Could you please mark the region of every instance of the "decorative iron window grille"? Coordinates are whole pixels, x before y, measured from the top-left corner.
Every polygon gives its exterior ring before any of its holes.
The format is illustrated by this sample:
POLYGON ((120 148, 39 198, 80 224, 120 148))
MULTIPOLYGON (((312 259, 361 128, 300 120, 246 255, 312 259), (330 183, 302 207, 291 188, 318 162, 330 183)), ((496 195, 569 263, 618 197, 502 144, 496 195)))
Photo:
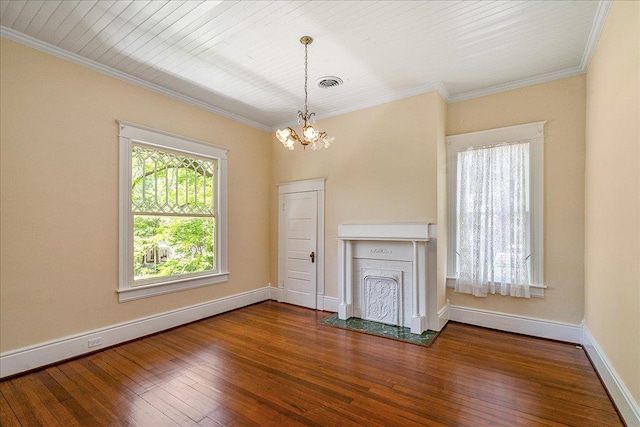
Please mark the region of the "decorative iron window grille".
POLYGON ((216 217, 216 188, 217 164, 216 160, 192 157, 177 153, 147 147, 136 144, 132 146, 132 213, 139 214, 201 216, 216 217))

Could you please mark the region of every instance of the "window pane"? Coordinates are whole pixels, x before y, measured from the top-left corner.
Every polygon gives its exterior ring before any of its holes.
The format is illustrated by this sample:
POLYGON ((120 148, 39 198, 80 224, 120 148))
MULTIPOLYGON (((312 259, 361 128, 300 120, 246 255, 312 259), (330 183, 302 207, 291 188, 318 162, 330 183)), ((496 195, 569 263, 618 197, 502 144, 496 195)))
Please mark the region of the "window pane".
POLYGON ((215 183, 217 171, 217 165, 215 160, 187 156, 171 152, 136 145, 132 147, 132 212, 138 213, 178 214, 195 215, 215 215, 216 188, 215 183))
POLYGON ((528 252, 529 185, 528 179, 529 143, 512 143, 487 148, 471 149, 458 153, 458 164, 458 244, 460 255, 459 277, 471 283, 505 283, 524 285, 529 283, 529 275, 526 261, 528 252))
POLYGON ((215 272, 214 236, 215 226, 215 218, 207 217, 181 217, 134 215, 134 280, 138 281, 146 279, 204 272, 215 272))

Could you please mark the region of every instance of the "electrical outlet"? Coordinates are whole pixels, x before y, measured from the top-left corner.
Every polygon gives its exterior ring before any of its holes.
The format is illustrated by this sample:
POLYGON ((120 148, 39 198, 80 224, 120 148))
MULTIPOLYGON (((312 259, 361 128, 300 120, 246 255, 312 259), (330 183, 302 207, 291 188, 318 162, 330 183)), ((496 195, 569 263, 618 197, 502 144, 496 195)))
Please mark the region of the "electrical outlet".
POLYGON ((102 345, 102 338, 100 337, 97 338, 88 340, 88 348, 92 348, 97 347, 102 345))

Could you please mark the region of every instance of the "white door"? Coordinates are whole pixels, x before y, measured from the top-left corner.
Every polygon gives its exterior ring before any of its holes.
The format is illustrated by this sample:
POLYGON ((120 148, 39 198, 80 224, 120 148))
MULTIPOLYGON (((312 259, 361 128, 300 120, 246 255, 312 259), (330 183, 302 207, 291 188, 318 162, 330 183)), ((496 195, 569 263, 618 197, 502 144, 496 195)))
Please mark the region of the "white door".
POLYGON ((314 191, 284 194, 283 218, 284 234, 284 266, 283 301, 289 303, 315 309, 316 305, 317 281, 317 265, 316 261, 317 253, 318 192, 314 191))

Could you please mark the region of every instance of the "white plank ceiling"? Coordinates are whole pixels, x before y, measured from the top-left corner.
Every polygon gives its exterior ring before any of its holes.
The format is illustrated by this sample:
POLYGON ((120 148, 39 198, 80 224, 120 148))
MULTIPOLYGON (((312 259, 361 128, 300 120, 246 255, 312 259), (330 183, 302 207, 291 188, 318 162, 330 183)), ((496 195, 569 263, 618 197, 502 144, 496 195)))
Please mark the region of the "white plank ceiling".
POLYGON ((450 102, 544 81, 584 73, 609 8, 609 1, 211 1, 142 1, 84 0, 0 1, 0 6, 0 31, 3 36, 117 76, 264 129, 294 122, 297 109, 302 109, 304 98, 304 47, 298 40, 305 34, 315 38, 309 49, 309 110, 323 118, 436 89, 450 102), (320 89, 315 83, 321 76, 337 76, 345 81, 340 87, 320 89))

